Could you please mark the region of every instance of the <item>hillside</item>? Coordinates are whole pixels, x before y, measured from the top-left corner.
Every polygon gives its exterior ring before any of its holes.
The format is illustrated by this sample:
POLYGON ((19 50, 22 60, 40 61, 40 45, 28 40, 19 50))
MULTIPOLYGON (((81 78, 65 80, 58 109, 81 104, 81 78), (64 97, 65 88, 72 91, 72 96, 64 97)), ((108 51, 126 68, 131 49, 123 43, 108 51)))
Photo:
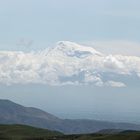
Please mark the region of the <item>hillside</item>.
POLYGON ((129 133, 125 133, 121 132, 123 133, 113 134, 97 134, 99 133, 81 135, 74 135, 64 136, 60 136, 56 137, 56 140, 140 140, 140 132, 136 132, 134 131, 129 133))
POLYGON ((102 130, 103 133, 99 132, 91 134, 71 135, 63 135, 62 133, 54 131, 50 131, 46 129, 42 129, 28 126, 24 125, 0 125, 0 140, 100 140, 98 139, 103 140, 139 140, 140 138, 140 132, 138 131, 132 131, 130 130, 117 132, 119 131, 114 129, 113 132, 116 132, 112 134, 112 130, 102 130), (106 134, 104 133, 105 131, 106 133, 106 134))
POLYGON ((140 125, 131 124, 127 123, 116 123, 103 121, 91 120, 85 120, 87 119, 81 120, 79 119, 75 120, 65 119, 61 119, 51 114, 36 108, 29 107, 25 107, 8 100, 0 100, 0 124, 21 124, 28 125, 41 128, 46 128, 46 129, 58 131, 67 134, 78 134, 93 133, 99 131, 103 129, 110 129, 133 130, 140 130, 140 125))
POLYGON ((23 125, 0 125, 0 140, 8 139, 10 140, 14 140, 29 139, 37 139, 45 137, 46 138, 50 138, 50 137, 52 138, 56 136, 63 135, 62 133, 55 131, 51 131, 46 129, 42 129, 29 126, 23 125))

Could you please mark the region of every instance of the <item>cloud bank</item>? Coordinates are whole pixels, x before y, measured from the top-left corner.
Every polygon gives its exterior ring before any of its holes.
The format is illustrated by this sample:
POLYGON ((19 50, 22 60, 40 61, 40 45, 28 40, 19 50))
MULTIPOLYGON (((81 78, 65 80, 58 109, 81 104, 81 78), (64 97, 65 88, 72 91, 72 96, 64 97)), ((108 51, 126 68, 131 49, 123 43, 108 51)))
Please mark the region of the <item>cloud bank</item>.
POLYGON ((95 50, 94 48, 80 45, 70 42, 66 41, 62 41, 57 43, 55 47, 51 47, 48 49, 42 51, 26 53, 24 52, 4 51, 0 51, 0 83, 8 85, 17 84, 36 84, 59 85, 65 85, 69 84, 76 85, 87 85, 92 84, 98 86, 124 87, 127 85, 119 80, 114 80, 116 76, 131 76, 135 75, 140 79, 140 57, 135 56, 113 55, 106 55, 102 53, 95 50))

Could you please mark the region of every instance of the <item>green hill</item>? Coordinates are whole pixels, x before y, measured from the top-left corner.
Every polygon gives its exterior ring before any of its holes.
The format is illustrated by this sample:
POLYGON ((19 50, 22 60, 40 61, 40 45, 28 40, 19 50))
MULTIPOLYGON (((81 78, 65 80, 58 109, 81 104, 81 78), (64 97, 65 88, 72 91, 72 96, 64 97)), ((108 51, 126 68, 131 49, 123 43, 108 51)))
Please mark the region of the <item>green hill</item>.
POLYGON ((101 134, 97 135, 99 134, 88 135, 84 135, 77 138, 76 140, 140 140, 140 132, 134 132, 132 133, 131 131, 130 133, 126 133, 122 134, 124 133, 112 134, 101 134))
POLYGON ((42 138, 47 138, 45 139, 54 138, 52 137, 63 135, 62 133, 55 131, 51 131, 46 129, 42 129, 29 126, 23 125, 0 125, 0 140, 26 140, 24 139, 35 140, 33 139, 40 140, 42 138))
MULTIPOLYGON (((111 133, 107 134, 101 134, 97 133, 89 134, 85 135, 87 134, 75 135, 67 135, 55 137, 57 138, 54 140, 140 140, 140 132, 136 131, 129 131, 125 132, 121 132, 117 134, 109 134, 111 133)), ((52 140, 54 139, 49 139, 52 140)), ((42 140, 44 140, 43 138, 42 140)))
POLYGON ((117 133, 118 130, 113 130, 113 132, 112 134, 112 130, 104 130, 99 132, 99 133, 75 135, 63 135, 62 133, 55 131, 51 131, 46 129, 42 129, 29 126, 23 125, 0 125, 0 140, 140 140, 140 132, 138 131, 133 131, 129 130, 120 132, 117 133), (107 133, 104 133, 105 131, 107 133), (101 133, 102 131, 103 133, 101 133))

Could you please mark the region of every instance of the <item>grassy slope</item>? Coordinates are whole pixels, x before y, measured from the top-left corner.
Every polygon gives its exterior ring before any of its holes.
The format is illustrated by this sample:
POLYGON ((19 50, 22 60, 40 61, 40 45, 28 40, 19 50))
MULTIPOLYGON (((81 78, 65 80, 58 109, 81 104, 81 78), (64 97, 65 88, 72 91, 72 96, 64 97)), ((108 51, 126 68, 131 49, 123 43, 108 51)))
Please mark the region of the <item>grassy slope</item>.
POLYGON ((110 135, 104 134, 98 134, 84 135, 75 135, 63 136, 59 139, 57 140, 140 140, 140 132, 136 132, 138 133, 134 133, 120 134, 122 133, 118 134, 108 134, 110 135))
POLYGON ((140 140, 140 132, 131 131, 127 131, 121 132, 117 134, 97 134, 73 135, 64 135, 61 133, 54 131, 52 131, 45 129, 36 128, 24 125, 0 125, 0 140, 55 140, 53 139, 58 140, 140 140))
POLYGON ((51 131, 46 129, 42 129, 29 126, 23 125, 0 125, 0 140, 8 139, 13 140, 17 140, 33 138, 38 138, 43 137, 47 138, 57 136, 62 135, 64 134, 55 131, 51 131))

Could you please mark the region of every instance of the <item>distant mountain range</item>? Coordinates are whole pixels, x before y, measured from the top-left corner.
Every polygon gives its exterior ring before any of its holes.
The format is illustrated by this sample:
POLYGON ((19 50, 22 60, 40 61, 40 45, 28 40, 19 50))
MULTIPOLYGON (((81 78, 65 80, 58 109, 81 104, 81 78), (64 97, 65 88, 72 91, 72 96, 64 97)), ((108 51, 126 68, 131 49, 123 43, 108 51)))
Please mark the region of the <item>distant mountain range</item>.
POLYGON ((67 134, 73 134, 92 133, 105 129, 109 129, 128 130, 140 130, 140 125, 133 124, 127 123, 116 123, 103 121, 80 119, 61 119, 57 117, 39 109, 31 107, 25 107, 21 105, 15 103, 9 100, 0 100, 0 124, 21 124, 33 126, 42 128, 46 128, 50 130, 53 130, 61 132, 67 134))

